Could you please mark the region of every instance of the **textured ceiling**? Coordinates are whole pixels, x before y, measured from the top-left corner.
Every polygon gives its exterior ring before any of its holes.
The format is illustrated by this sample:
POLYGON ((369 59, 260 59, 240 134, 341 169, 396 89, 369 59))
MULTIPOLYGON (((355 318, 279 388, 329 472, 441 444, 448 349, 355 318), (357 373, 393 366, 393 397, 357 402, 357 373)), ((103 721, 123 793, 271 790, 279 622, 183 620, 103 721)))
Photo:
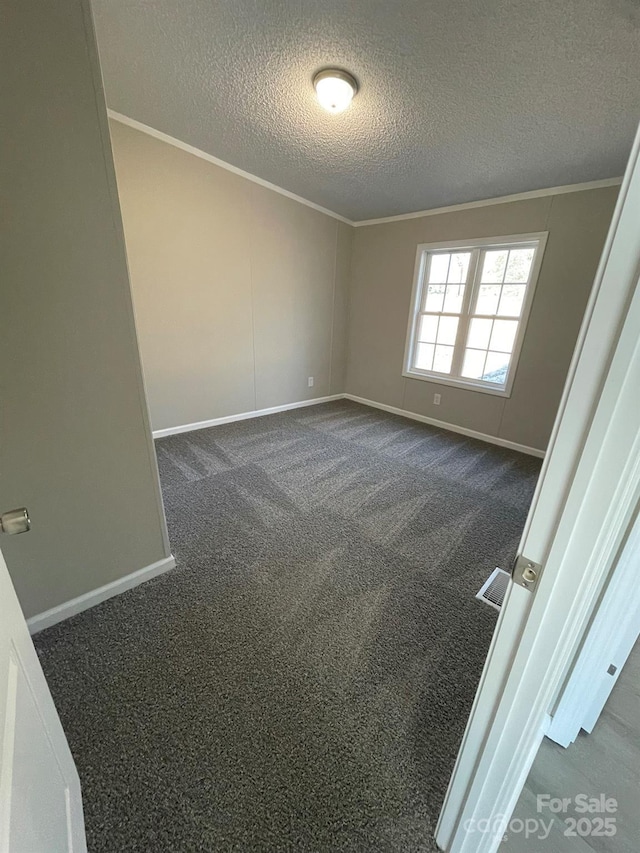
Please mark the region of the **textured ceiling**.
POLYGON ((640 0, 304 0, 94 0, 93 4, 109 107, 355 221, 555 186, 621 175, 640 114, 640 0), (361 88, 350 109, 334 117, 318 107, 311 82, 314 72, 326 65, 342 66, 357 76, 361 88))

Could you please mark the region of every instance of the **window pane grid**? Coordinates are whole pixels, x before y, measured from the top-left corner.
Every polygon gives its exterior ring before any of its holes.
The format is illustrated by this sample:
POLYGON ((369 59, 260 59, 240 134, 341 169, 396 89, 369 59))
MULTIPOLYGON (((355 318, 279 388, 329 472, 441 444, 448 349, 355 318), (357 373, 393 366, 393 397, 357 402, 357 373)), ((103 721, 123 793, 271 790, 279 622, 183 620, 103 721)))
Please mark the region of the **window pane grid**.
POLYGON ((475 313, 471 315, 471 319, 482 319, 495 320, 493 319, 519 321, 520 317, 517 315, 510 315, 488 314, 475 313))
POLYGON ((446 252, 442 251, 429 254, 421 289, 420 308, 416 313, 415 342, 412 360, 413 368, 420 371, 451 375, 458 334, 460 315, 467 290, 470 260, 472 255, 471 251, 460 251, 446 252))
POLYGON ((417 293, 418 309, 415 313, 414 341, 410 362, 414 370, 457 378, 497 389, 505 388, 515 349, 528 286, 530 281, 537 241, 528 243, 426 252, 423 278, 417 293))
MULTIPOLYGON (((421 311, 418 315, 419 318, 426 317, 444 317, 459 318, 460 315, 459 312, 437 312, 421 311)), ((516 318, 505 318, 499 317, 499 319, 518 319, 516 318)), ((490 315, 491 320, 498 315, 490 315)))
POLYGON ((450 373, 457 330, 459 315, 445 314, 429 314, 424 312, 419 315, 418 334, 414 367, 421 370, 431 370, 441 373, 450 373))

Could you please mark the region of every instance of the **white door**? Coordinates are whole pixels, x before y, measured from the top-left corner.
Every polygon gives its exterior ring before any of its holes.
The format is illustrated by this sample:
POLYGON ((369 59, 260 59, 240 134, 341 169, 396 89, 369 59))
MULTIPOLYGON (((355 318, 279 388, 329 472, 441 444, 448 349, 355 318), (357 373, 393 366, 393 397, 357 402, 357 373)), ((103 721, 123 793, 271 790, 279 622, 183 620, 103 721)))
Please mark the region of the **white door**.
POLYGON ((566 748, 574 742, 581 730, 591 733, 628 658, 640 635, 640 586, 637 581, 640 564, 640 519, 636 519, 630 536, 617 563, 615 574, 608 586, 581 649, 553 716, 546 736, 566 748))
POLYGON ((19 604, 3 557, 0 551, 0 730, 1 734, 0 797, 0 853, 84 853, 86 847, 79 777, 70 750, 19 604))
POLYGON ((601 594, 610 579, 640 503, 640 294, 638 279, 640 261, 640 132, 634 143, 537 488, 520 546, 520 553, 535 565, 538 579, 528 589, 511 583, 500 615, 436 831, 437 844, 448 853, 495 853, 538 748, 601 594))

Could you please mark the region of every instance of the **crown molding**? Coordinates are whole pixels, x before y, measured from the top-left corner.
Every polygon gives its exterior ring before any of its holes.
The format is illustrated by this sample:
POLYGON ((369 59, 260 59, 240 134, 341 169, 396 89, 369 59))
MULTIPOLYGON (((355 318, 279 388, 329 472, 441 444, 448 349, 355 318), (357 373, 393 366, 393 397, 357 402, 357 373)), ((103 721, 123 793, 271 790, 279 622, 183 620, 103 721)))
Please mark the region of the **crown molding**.
POLYGON ((204 151, 121 113, 107 109, 109 118, 146 134, 266 188, 353 227, 362 227, 382 224, 476 208, 549 196, 620 185, 623 180, 619 177, 540 189, 515 194, 408 213, 373 219, 354 221, 224 161, 204 151))
POLYGON ((146 134, 181 150, 222 168, 250 181, 349 225, 355 225, 352 221, 332 211, 248 172, 245 171, 202 150, 118 112, 108 108, 107 112, 109 118, 146 134))
POLYGON ((540 189, 504 196, 413 212, 374 219, 362 220, 351 223, 354 227, 363 227, 429 216, 464 210, 549 196, 602 188, 615 186, 619 186, 622 182, 622 177, 605 179, 540 189))

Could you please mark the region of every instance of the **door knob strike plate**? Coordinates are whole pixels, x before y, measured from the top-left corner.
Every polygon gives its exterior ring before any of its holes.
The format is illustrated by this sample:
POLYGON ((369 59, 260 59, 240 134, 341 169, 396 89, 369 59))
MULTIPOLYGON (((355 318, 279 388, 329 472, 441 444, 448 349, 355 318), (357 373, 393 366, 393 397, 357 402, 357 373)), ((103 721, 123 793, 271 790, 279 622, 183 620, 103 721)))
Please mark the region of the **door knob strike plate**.
POLYGON ((535 589, 539 581, 542 571, 542 566, 522 555, 518 555, 514 563, 512 574, 512 578, 513 582, 531 591, 535 589))

